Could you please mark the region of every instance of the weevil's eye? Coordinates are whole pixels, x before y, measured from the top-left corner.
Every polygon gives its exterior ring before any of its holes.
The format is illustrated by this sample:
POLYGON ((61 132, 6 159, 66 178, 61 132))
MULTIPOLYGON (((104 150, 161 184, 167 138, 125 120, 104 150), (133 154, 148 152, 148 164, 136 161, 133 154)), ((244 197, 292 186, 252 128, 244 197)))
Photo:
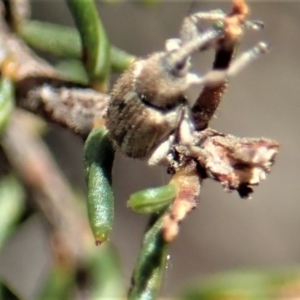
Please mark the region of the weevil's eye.
POLYGON ((183 59, 179 57, 178 56, 177 51, 174 51, 170 52, 163 58, 162 63, 165 69, 171 74, 176 77, 184 77, 187 73, 190 65, 189 61, 190 60, 185 58, 183 59))
POLYGON ((183 77, 187 74, 188 70, 189 63, 185 60, 183 61, 178 62, 174 65, 173 70, 173 72, 172 72, 174 76, 179 77, 183 77))
POLYGON ((186 61, 182 62, 178 62, 175 66, 176 71, 180 72, 181 71, 186 67, 186 61))

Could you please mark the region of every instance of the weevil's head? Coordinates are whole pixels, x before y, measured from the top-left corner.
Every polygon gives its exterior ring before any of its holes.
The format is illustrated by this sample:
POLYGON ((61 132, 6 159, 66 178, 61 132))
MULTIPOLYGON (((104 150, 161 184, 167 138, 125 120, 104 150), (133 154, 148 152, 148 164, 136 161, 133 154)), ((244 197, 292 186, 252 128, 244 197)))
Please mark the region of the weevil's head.
POLYGON ((151 106, 156 107, 159 109, 170 109, 186 101, 185 92, 188 86, 187 81, 187 77, 190 66, 189 57, 179 57, 177 51, 173 50, 174 51, 156 53, 145 59, 136 62, 133 72, 135 83, 135 89, 142 101, 151 106))

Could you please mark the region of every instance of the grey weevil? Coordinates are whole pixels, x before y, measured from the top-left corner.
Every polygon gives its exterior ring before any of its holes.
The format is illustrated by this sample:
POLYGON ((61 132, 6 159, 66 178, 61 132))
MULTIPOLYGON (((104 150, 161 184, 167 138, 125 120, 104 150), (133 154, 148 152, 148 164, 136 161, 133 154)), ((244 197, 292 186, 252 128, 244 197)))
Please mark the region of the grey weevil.
POLYGON ((143 159, 147 158, 150 165, 155 165, 164 161, 176 136, 180 143, 188 145, 192 143, 192 136, 194 129, 193 121, 191 116, 189 103, 185 96, 185 92, 193 84, 214 84, 225 80, 241 69, 253 59, 266 50, 266 44, 262 43, 247 52, 233 63, 226 71, 212 71, 202 77, 190 72, 190 62, 192 54, 202 49, 217 45, 217 41, 221 39, 224 34, 222 26, 215 26, 200 34, 197 28, 197 22, 202 19, 217 20, 222 20, 226 14, 218 10, 205 13, 197 13, 185 18, 180 31, 180 39, 171 39, 166 41, 165 52, 157 52, 144 59, 137 59, 128 70, 122 75, 114 86, 111 95, 111 99, 107 112, 106 124, 111 139, 116 147, 120 149, 122 153, 129 157, 143 159))

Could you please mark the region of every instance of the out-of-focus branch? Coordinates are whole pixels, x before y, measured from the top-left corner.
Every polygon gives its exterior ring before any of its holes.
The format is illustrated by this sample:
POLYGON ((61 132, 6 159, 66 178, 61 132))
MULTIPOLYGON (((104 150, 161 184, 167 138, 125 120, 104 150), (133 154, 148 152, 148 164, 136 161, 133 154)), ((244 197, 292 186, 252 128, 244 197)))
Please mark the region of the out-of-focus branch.
POLYGON ((43 213, 56 234, 56 248, 61 250, 61 254, 64 259, 73 263, 77 263, 83 259, 86 254, 86 250, 92 243, 92 238, 86 216, 80 208, 77 200, 55 163, 46 147, 36 134, 30 131, 31 126, 27 126, 28 118, 25 117, 21 111, 15 111, 2 137, 2 145, 8 158, 10 163, 19 176, 29 188, 36 202, 36 204, 43 213))
POLYGON ((31 11, 30 5, 28 0, 3 0, 2 2, 5 8, 5 19, 6 21, 13 30, 17 30, 18 27, 21 22, 30 17, 31 11))
POLYGON ((1 49, 0 54, 1 70, 4 75, 14 81, 16 90, 16 101, 18 105, 28 110, 41 115, 49 121, 57 123, 67 128, 71 131, 85 138, 92 128, 94 122, 103 118, 109 97, 93 90, 88 87, 77 85, 68 81, 68 79, 43 60, 35 55, 16 35, 11 32, 3 18, 3 14, 0 14, 0 41, 1 49))
POLYGON ((57 80, 53 80, 49 84, 46 78, 27 78, 17 83, 16 97, 19 105, 26 109, 42 116, 47 120, 55 123, 67 128, 74 133, 85 138, 89 133, 93 127, 95 122, 103 120, 110 97, 108 95, 100 93, 90 88, 85 88, 72 84, 72 88, 69 88, 65 81, 57 80))
POLYGON ((0 55, 1 69, 4 74, 8 77, 15 81, 19 81, 25 78, 30 77, 42 76, 44 77, 60 79, 64 79, 64 77, 53 68, 45 61, 40 58, 26 46, 26 44, 19 39, 10 29, 6 23, 4 19, 4 12, 3 7, 1 2, 0 7, 0 40, 1 50, 0 55))

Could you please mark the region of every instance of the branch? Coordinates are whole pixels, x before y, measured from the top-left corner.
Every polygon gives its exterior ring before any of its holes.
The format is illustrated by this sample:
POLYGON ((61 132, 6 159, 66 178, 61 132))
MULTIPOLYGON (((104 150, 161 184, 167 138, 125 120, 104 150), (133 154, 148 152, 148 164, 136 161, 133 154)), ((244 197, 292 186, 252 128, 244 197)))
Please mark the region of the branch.
POLYGON ((109 95, 100 93, 90 88, 77 85, 71 83, 72 89, 65 81, 59 80, 50 80, 46 78, 37 77, 33 78, 28 78, 16 83, 16 96, 18 105, 21 107, 38 114, 47 120, 60 125, 68 129, 72 132, 84 138, 90 133, 96 122, 101 122, 104 118, 109 99, 109 95))
POLYGON ((6 155, 11 165, 30 190, 37 206, 43 213, 56 234, 56 245, 59 245, 58 249, 64 249, 62 254, 65 260, 73 263, 77 263, 83 260, 87 252, 88 246, 91 242, 91 238, 90 229, 86 217, 80 208, 75 196, 57 167, 49 152, 44 144, 32 130, 31 122, 26 115, 20 111, 16 110, 12 116, 6 130, 3 134, 1 143, 4 149, 6 155))
POLYGON ((69 82, 67 77, 56 70, 46 62, 38 57, 14 34, 10 30, 3 19, 3 14, 0 14, 0 41, 2 57, 2 62, 1 69, 3 74, 15 82, 16 94, 16 101, 19 106, 44 117, 49 121, 59 124, 67 128, 72 132, 85 138, 93 127, 94 122, 102 119, 105 112, 109 96, 95 91, 88 87, 69 82))

